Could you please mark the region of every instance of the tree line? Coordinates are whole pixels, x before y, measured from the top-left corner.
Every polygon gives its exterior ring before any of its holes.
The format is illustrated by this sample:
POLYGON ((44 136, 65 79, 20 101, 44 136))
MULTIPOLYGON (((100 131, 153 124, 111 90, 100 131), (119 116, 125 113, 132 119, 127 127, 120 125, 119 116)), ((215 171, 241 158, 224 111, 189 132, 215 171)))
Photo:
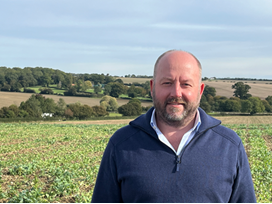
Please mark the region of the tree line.
POLYGON ((141 107, 141 101, 137 99, 131 99, 126 105, 119 106, 116 98, 109 96, 103 96, 100 101, 100 105, 91 106, 77 102, 76 103, 68 104, 65 103, 64 99, 60 98, 56 103, 52 98, 46 98, 40 94, 32 94, 28 100, 22 101, 19 107, 13 104, 8 107, 2 107, 0 110, 0 118, 22 118, 30 119, 32 118, 39 119, 51 117, 61 119, 67 119, 69 120, 74 119, 78 119, 80 120, 85 119, 89 119, 93 117, 103 117, 108 116, 110 112, 117 112, 125 116, 136 116, 142 113, 147 111, 150 107, 141 107))
POLYGON ((129 97, 150 97, 150 93, 149 82, 144 83, 140 84, 141 83, 124 84, 122 79, 116 79, 108 74, 76 74, 66 73, 62 71, 49 68, 36 67, 34 68, 28 67, 22 68, 14 68, 0 67, 0 90, 3 91, 20 92, 23 88, 23 92, 32 93, 36 92, 28 87, 39 86, 45 87, 40 90, 40 94, 54 94, 54 92, 48 87, 53 84, 56 84, 58 89, 62 89, 66 90, 63 95, 70 96, 100 97, 104 95, 109 95, 118 98, 122 94, 129 94, 129 97), (85 91, 91 88, 94 89, 94 93, 87 92, 85 91))
POLYGON ((208 86, 205 87, 201 100, 200 105, 201 109, 202 108, 207 112, 234 112, 249 113, 252 115, 258 113, 265 113, 263 112, 272 113, 272 96, 269 96, 262 100, 258 97, 252 97, 252 95, 248 93, 251 88, 250 86, 242 82, 238 82, 231 86, 234 91, 233 97, 228 98, 223 96, 217 96, 215 88, 208 86))

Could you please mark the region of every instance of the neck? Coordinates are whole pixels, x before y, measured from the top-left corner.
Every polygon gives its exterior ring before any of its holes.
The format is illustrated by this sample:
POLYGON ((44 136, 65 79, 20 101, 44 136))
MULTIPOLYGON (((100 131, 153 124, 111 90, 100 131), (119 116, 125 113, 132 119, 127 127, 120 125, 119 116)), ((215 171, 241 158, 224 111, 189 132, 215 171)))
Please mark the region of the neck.
POLYGON ((179 132, 184 133, 185 133, 190 130, 194 126, 196 115, 196 110, 195 113, 190 116, 187 117, 183 122, 171 123, 167 122, 162 119, 158 117, 157 118, 157 114, 155 115, 156 119, 157 125, 161 132, 165 135, 169 135, 169 133, 179 132))

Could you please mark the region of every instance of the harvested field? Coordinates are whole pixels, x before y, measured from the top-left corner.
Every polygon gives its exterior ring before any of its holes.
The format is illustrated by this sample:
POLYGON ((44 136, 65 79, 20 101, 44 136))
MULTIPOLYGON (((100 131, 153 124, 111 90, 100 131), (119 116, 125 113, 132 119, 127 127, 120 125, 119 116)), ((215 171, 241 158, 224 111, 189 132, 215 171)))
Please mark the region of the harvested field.
MULTIPOLYGON (((224 96, 228 98, 233 96, 234 89, 231 88, 231 86, 240 81, 245 83, 249 85, 251 88, 249 92, 253 96, 260 97, 258 98, 265 99, 267 96, 272 95, 272 81, 253 81, 233 80, 216 80, 212 81, 203 81, 205 85, 208 85, 215 88, 216 90, 216 95, 223 96, 224 96)), ((123 77, 119 79, 122 79, 124 83, 134 83, 132 82, 144 83, 151 80, 151 78, 127 78, 123 77)))
MULTIPOLYGON (((19 106, 22 101, 26 101, 32 94, 30 93, 26 93, 8 92, 0 92, 0 108, 4 107, 5 106, 9 106, 13 104, 19 106)), ((99 105, 101 103, 99 103, 101 99, 99 98, 78 97, 68 96, 47 95, 46 95, 43 95, 47 98, 52 98, 56 102, 60 99, 58 98, 63 98, 66 103, 68 104, 78 102, 91 106, 99 105)), ((127 99, 117 99, 119 106, 122 105, 126 104, 129 100, 127 99)), ((148 106, 152 105, 152 102, 142 102, 142 106, 148 106)))
POLYGON ((221 120, 223 125, 226 124, 248 124, 246 125, 255 124, 272 124, 272 116, 214 116, 219 120, 221 120))
POLYGON ((132 78, 122 77, 118 77, 115 79, 120 79, 125 83, 131 83, 135 82, 140 83, 146 83, 144 82, 149 81, 153 78, 132 78))
MULTIPOLYGON (((249 93, 253 96, 258 97, 262 99, 266 99, 265 98, 270 95, 272 96, 272 84, 270 84, 270 81, 249 81, 245 83, 248 84, 251 88, 249 91, 249 93)), ((230 88, 236 83, 240 81, 229 81, 219 80, 217 81, 204 81, 204 84, 215 88, 216 90, 216 95, 223 96, 227 97, 228 98, 233 96, 234 89, 230 88)), ((243 81, 244 83, 246 82, 244 81, 243 81)))

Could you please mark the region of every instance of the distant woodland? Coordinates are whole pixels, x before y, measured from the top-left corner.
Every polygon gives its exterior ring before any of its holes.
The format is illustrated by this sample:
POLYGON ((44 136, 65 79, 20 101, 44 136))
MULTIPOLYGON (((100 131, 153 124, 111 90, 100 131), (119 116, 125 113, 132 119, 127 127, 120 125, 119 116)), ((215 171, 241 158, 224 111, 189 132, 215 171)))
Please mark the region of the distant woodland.
MULTIPOLYGON (((57 117, 61 117, 67 119, 86 119, 92 117, 103 117, 109 115, 109 113, 114 112, 127 116, 139 115, 149 109, 145 107, 141 107, 141 100, 147 100, 152 101, 149 83, 151 76, 134 75, 125 75, 126 78, 147 78, 146 83, 139 83, 135 82, 129 83, 124 83, 121 77, 102 74, 74 74, 48 68, 37 67, 15 68, 0 67, 0 91, 34 93, 27 101, 21 103, 19 107, 12 105, 9 107, 4 107, 0 109, 0 118, 19 118, 52 116, 57 117), (52 100, 44 98, 41 94, 54 94, 68 96, 92 97, 101 98, 100 106, 92 107, 80 104, 66 104, 64 100, 60 100, 57 104, 52 100), (115 99, 119 97, 130 99, 128 104, 119 107, 115 99), (44 115, 44 113, 53 113, 50 115, 44 115)), ((268 96, 264 101, 257 97, 252 97, 249 93, 250 86, 242 82, 238 82, 232 85, 233 93, 233 97, 228 98, 223 96, 216 95, 216 91, 214 87, 206 86, 199 106, 208 113, 244 113, 252 115, 258 113, 272 113, 272 96, 268 96)), ((234 78, 234 80, 258 80, 256 79, 234 78)), ((203 80, 215 80, 215 77, 211 78, 204 77, 203 80)), ((260 81, 269 81, 266 79, 260 79, 260 81)), ((223 78, 228 80, 231 78, 223 78)))

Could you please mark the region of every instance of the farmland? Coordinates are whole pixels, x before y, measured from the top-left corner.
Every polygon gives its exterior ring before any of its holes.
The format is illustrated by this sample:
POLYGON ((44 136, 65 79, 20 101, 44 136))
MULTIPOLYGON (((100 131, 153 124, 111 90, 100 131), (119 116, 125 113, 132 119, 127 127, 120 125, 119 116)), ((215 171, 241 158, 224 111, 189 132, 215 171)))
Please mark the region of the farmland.
MULTIPOLYGON (((22 101, 26 101, 32 94, 28 93, 5 92, 0 92, 0 108, 4 107, 5 106, 9 106, 13 104, 19 106, 22 101)), ((63 98, 66 103, 67 104, 79 102, 90 106, 100 105, 100 102, 101 98, 78 97, 72 96, 67 96, 49 95, 45 94, 44 96, 47 98, 51 98, 56 102, 60 99, 58 98, 63 98)), ((125 104, 130 100, 126 99, 122 99, 118 98, 117 101, 120 107, 120 105, 123 105, 125 104)), ((142 106, 148 106, 152 105, 152 102, 142 102, 142 106)))
MULTIPOLYGON (((226 98, 233 96, 234 89, 230 87, 237 82, 241 81, 249 85, 251 88, 249 92, 253 96, 258 97, 262 99, 265 99, 268 95, 272 95, 272 81, 257 81, 233 80, 204 80, 203 83, 210 86, 215 88, 216 90, 216 95, 228 97, 226 98)), ((143 83, 150 80, 150 78, 121 78, 124 82, 125 83, 132 83, 134 82, 143 83)))
MULTIPOLYGON (((0 124, 0 154, 1 158, 0 165, 0 202, 86 202, 90 202, 95 181, 102 155, 110 136, 119 128, 129 122, 124 120, 119 124, 110 124, 110 121, 103 121, 103 125, 99 125, 96 121, 63 122, 47 123, 18 123, 0 124)), ((252 173, 257 198, 259 202, 272 202, 272 123, 271 116, 264 116, 242 117, 220 117, 223 124, 235 130, 241 138, 247 151, 252 173)))
MULTIPOLYGON (((243 81, 248 84, 252 88, 248 92, 254 96, 258 97, 264 99, 271 94, 272 97, 272 85, 271 81, 243 81)), ((215 80, 211 81, 204 81, 205 85, 208 85, 216 89, 216 95, 229 97, 233 96, 233 91, 235 90, 230 87, 234 84, 239 81, 229 80, 215 80)), ((22 101, 26 101, 31 95, 30 93, 3 92, 2 92, 0 92, 0 108, 14 104, 19 106, 22 101)), ((47 95, 46 94, 43 96, 54 99, 55 103, 60 99, 58 98, 63 98, 67 104, 78 102, 85 104, 90 106, 99 105, 100 98, 95 98, 79 97, 69 96, 47 95)), ((126 78, 122 77, 121 79, 126 83, 132 83, 134 82, 143 83, 150 80, 150 78, 126 78)), ((122 99, 117 99, 119 105, 123 105, 127 103, 129 99, 122 99)), ((148 106, 152 104, 151 102, 142 102, 142 106, 148 106)))

